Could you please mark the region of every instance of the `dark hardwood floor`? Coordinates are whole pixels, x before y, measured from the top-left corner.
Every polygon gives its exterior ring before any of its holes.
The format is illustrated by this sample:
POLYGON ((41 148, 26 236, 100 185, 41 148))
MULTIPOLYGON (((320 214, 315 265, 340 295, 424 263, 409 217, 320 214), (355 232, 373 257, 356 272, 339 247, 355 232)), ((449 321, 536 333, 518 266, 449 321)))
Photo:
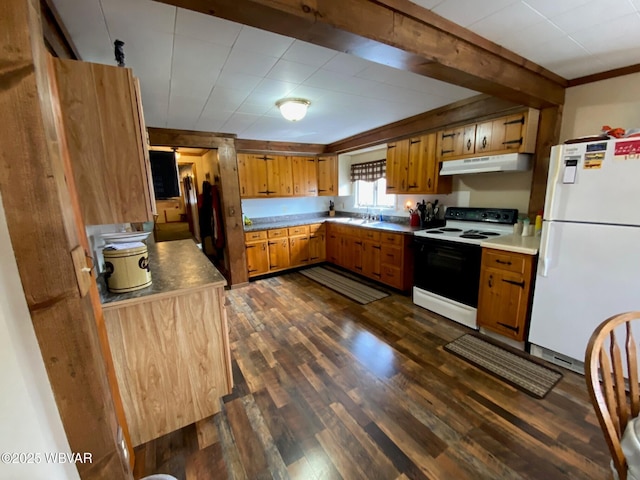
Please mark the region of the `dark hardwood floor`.
POLYGON ((532 398, 442 349, 445 344, 470 330, 413 305, 410 298, 395 294, 363 307, 295 272, 254 282, 246 287, 226 292, 235 386, 232 394, 224 398, 220 414, 136 448, 135 478, 154 473, 169 473, 180 479, 398 479, 608 479, 608 452, 587 394, 583 377, 566 370, 560 383, 542 401, 532 398))

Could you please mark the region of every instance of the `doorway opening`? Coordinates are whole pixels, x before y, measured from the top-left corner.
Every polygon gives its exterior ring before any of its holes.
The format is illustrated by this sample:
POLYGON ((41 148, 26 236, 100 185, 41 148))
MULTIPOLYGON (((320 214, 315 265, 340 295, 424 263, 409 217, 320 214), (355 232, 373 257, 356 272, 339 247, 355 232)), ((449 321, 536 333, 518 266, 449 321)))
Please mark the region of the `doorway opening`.
POLYGON ((218 157, 216 149, 177 147, 150 147, 154 150, 175 151, 180 191, 180 197, 156 200, 157 217, 154 226, 154 238, 156 242, 186 239, 192 238, 221 273, 226 277, 229 267, 225 254, 225 236, 222 217, 222 204, 218 157))

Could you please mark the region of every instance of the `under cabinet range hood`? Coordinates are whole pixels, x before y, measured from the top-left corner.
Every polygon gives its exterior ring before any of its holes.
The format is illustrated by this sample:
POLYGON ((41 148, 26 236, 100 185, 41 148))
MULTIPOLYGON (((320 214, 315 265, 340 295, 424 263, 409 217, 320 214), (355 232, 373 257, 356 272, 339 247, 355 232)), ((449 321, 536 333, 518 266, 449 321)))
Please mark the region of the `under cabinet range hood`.
POLYGON ((495 172, 505 172, 526 171, 530 169, 531 165, 531 154, 509 153, 511 154, 495 155, 469 158, 457 160, 443 161, 440 175, 452 175, 495 172))

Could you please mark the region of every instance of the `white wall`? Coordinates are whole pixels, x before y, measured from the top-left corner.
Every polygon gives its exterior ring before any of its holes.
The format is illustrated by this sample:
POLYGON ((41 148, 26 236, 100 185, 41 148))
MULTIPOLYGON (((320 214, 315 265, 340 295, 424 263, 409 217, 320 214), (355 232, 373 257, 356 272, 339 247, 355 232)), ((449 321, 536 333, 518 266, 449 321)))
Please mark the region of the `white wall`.
POLYGON ((528 209, 532 176, 532 171, 520 172, 485 173, 453 176, 453 191, 467 203, 456 206, 463 206, 497 208, 516 208, 519 212, 527 213, 528 209))
POLYGON ((242 213, 251 219, 266 217, 323 212, 329 210, 329 200, 335 201, 337 197, 324 197, 307 197, 285 198, 251 199, 243 199, 241 203, 242 205, 242 213))
POLYGON ((560 137, 560 143, 572 138, 600 134, 602 125, 608 125, 614 128, 618 127, 627 129, 640 128, 640 73, 632 74, 574 87, 567 88, 560 137))
MULTIPOLYGON (((452 193, 447 195, 398 195, 395 210, 382 210, 383 214, 399 216, 409 216, 406 206, 407 201, 413 206, 419 201, 433 202, 437 199, 441 206, 514 208, 527 213, 530 193, 530 187, 532 172, 523 172, 492 173, 484 174, 458 175, 453 178, 452 193)), ((350 164, 376 160, 385 158, 386 150, 381 150, 352 155, 347 160, 350 164)), ((336 210, 358 213, 362 213, 364 209, 355 207, 355 195, 337 198, 336 210)))
POLYGON ((44 453, 71 452, 66 438, 34 332, 21 284, 8 232, 4 210, 0 201, 0 242, 5 248, 0 249, 0 383, 1 387, 0 402, 0 452, 39 453, 43 458, 40 464, 21 465, 0 463, 0 480, 19 479, 40 480, 61 480, 80 479, 75 466, 68 464, 47 464, 44 459, 44 453))

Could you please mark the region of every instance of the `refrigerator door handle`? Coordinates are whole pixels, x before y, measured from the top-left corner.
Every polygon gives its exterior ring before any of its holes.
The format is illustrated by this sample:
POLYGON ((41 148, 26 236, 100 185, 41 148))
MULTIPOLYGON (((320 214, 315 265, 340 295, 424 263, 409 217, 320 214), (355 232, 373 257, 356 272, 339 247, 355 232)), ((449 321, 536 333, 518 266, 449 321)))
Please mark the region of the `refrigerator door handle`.
POLYGON ((550 248, 552 237, 551 231, 555 225, 551 222, 545 221, 543 225, 541 242, 540 247, 538 265, 538 276, 547 277, 549 268, 552 260, 550 248))
POLYGON ((547 187, 547 194, 545 200, 544 219, 549 220, 555 219, 553 209, 559 178, 563 165, 563 150, 562 146, 554 146, 551 151, 550 160, 550 168, 552 169, 549 173, 549 181, 547 187))

